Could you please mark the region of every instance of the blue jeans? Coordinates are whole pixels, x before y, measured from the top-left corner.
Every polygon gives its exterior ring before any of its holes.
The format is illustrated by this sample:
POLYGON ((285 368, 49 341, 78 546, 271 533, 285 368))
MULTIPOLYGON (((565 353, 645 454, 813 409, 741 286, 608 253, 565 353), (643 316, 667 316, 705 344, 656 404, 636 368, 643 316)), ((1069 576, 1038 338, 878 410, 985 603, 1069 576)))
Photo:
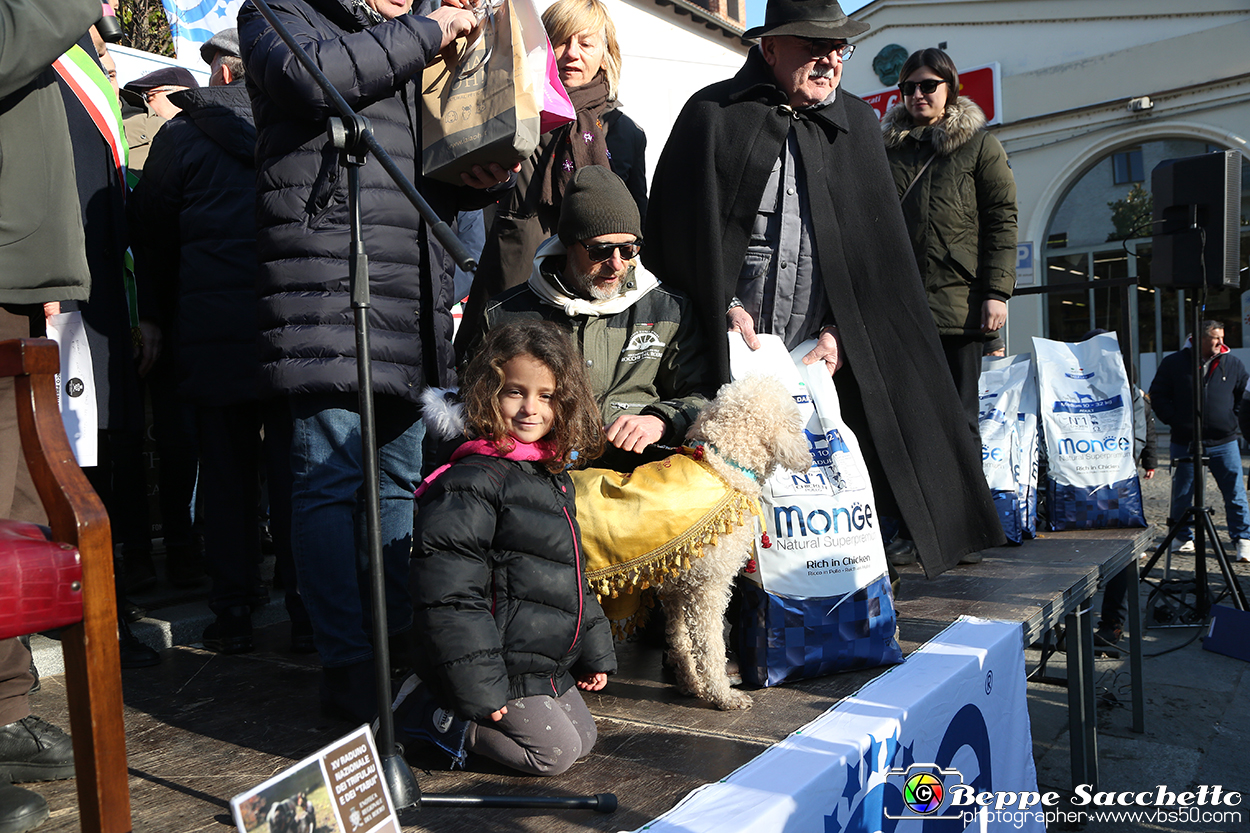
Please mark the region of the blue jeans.
MULTIPOLYGON (((357 394, 326 393, 291 396, 292 549, 300 592, 314 627, 314 642, 325 668, 340 667, 370 660, 373 656, 365 508, 364 504, 361 438, 357 394)), ((375 400, 381 507, 381 534, 389 633, 399 633, 412 628, 412 607, 407 585, 413 531, 414 491, 420 479, 424 426, 419 417, 419 405, 380 395, 375 400)))
MULTIPOLYGON (((1245 482, 1242 476, 1241 456, 1237 440, 1203 448, 1210 460, 1209 469, 1224 497, 1228 531, 1232 540, 1250 539, 1250 507, 1247 502, 1245 482)), ((1176 458, 1190 456, 1190 447, 1172 442, 1169 449, 1172 460, 1172 486, 1171 519, 1178 520, 1193 501, 1194 471, 1192 463, 1178 463, 1176 458)), ((1180 542, 1191 540, 1193 536, 1192 524, 1178 530, 1175 541, 1180 542)))

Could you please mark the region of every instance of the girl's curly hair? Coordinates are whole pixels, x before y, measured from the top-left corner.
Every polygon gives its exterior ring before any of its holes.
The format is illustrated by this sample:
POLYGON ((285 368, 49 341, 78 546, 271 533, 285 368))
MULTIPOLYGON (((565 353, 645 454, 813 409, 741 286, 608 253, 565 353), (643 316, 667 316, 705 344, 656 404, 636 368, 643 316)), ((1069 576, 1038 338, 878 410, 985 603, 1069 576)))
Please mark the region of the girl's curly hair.
POLYGON ((551 404, 553 413, 552 429, 545 439, 555 445, 556 455, 545 464, 550 471, 559 472, 571 465, 581 465, 600 456, 604 448, 605 438, 600 411, 592 395, 581 357, 569 336, 553 323, 535 320, 515 322, 490 330, 480 351, 474 356, 461 376, 460 396, 463 402, 466 427, 473 435, 487 439, 507 449, 513 442, 499 408, 498 396, 504 383, 503 365, 517 356, 528 355, 545 365, 557 381, 551 404))

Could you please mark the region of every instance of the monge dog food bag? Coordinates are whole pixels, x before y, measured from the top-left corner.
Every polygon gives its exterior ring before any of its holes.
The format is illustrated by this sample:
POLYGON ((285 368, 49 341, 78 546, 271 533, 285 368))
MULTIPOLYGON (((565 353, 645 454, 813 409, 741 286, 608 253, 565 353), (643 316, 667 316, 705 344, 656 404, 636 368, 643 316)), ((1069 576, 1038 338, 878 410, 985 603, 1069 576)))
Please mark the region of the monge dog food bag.
POLYGON ((1025 482, 1023 453, 1019 427, 1020 401, 1031 363, 1028 355, 1007 358, 983 357, 979 384, 979 428, 982 442, 983 468, 1005 535, 1010 543, 1020 544, 1022 540, 1021 484, 1025 482))
POLYGON ((1021 394, 1017 433, 1021 441, 1022 458, 1019 484, 1020 498, 1021 527, 1024 538, 1036 538, 1037 528, 1037 503, 1039 472, 1039 402, 1037 384, 1036 363, 1030 360, 1027 375, 1021 394))
POLYGON ((876 508, 868 474, 857 441, 841 418, 836 388, 823 361, 807 367, 800 360, 816 343, 808 342, 788 353, 777 336, 760 336, 762 348, 751 352, 738 334, 730 333, 731 368, 735 379, 759 373, 781 378, 804 414, 812 456, 812 467, 802 475, 780 469, 761 487, 762 524, 756 542, 756 554, 739 583, 743 595, 740 619, 739 665, 745 682, 765 686, 842 671, 900 662, 903 654, 895 638, 896 619, 876 508))
POLYGON ((1129 384, 1115 335, 1108 332, 1077 344, 1033 338, 1037 363, 1042 424, 1048 453, 1047 494, 1051 530, 1129 527, 1145 527, 1140 487, 1133 458, 1134 444, 1133 407, 1129 384))

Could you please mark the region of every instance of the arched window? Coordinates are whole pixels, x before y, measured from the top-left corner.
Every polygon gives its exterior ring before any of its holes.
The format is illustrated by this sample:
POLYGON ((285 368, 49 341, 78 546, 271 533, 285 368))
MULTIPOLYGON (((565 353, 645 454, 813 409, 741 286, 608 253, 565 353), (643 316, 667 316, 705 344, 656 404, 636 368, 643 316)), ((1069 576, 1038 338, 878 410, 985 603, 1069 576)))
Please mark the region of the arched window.
MULTIPOLYGON (((1150 190, 1151 172, 1160 161, 1226 149, 1202 140, 1170 138, 1129 144, 1111 150, 1093 164, 1069 189, 1049 218, 1041 260, 1045 265, 1044 280, 1050 287, 1121 280, 1105 288, 1074 286, 1072 292, 1050 291, 1047 295, 1045 334, 1053 340, 1074 341, 1093 328, 1120 329, 1125 297, 1122 280, 1135 280, 1128 311, 1136 335, 1142 378, 1148 381, 1159 357, 1179 349, 1188 332, 1188 319, 1177 289, 1154 288, 1149 282, 1150 268, 1152 201, 1150 190)), ((1243 160, 1240 266, 1243 281, 1239 290, 1225 289, 1209 292, 1206 317, 1226 321, 1226 341, 1231 348, 1250 347, 1250 272, 1247 268, 1250 246, 1250 160, 1243 160), (1242 295, 1247 294, 1247 308, 1244 312, 1242 295)))

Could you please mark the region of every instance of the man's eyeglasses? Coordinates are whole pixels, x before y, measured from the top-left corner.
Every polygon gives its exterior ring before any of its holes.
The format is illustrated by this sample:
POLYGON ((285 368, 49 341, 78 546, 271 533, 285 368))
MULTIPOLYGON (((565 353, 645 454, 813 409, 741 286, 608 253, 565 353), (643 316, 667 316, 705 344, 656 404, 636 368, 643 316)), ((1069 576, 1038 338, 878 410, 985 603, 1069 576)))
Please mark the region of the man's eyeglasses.
POLYGON ((807 44, 812 58, 821 59, 835 52, 843 61, 850 60, 856 47, 846 42, 838 42, 828 39, 820 39, 798 38, 807 44))
POLYGON ((917 82, 908 81, 900 83, 898 86, 904 97, 911 97, 915 92, 918 87, 924 95, 930 95, 934 93, 938 87, 946 83, 943 79, 927 79, 917 82))
POLYGON ((578 241, 586 250, 591 261, 597 263, 609 260, 618 249, 621 259, 626 261, 635 258, 640 252, 642 245, 640 241, 615 244, 611 243, 589 244, 583 241, 578 241))

